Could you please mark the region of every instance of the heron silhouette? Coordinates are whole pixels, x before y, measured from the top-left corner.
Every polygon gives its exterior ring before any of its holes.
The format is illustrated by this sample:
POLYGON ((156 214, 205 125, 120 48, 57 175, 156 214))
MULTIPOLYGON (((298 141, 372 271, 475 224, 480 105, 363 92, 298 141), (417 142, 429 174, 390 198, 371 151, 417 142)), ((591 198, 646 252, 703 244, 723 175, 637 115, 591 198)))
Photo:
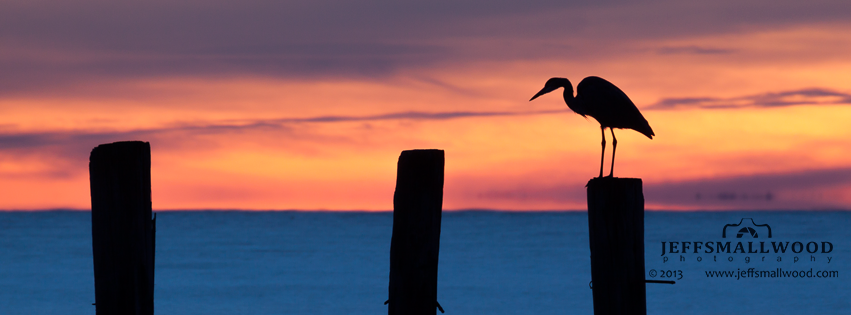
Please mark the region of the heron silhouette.
POLYGON ((567 79, 555 77, 548 80, 543 89, 533 96, 530 101, 559 88, 564 87, 563 97, 565 102, 570 109, 583 117, 590 116, 596 119, 601 124, 602 146, 600 175, 602 179, 606 142, 604 128, 609 128, 612 134, 613 142, 612 162, 609 177, 613 177, 614 160, 617 142, 613 128, 626 129, 632 129, 641 133, 651 139, 655 135, 647 121, 634 104, 623 91, 607 80, 594 76, 590 76, 583 79, 577 86, 577 93, 574 98, 572 83, 567 79))

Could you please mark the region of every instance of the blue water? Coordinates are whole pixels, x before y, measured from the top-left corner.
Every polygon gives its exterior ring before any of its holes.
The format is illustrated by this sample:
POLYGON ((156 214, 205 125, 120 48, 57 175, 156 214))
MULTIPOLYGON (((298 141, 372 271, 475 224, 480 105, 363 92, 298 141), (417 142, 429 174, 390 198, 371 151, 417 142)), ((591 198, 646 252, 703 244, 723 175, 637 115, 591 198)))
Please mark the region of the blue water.
MULTIPOLYGON (((245 212, 159 212, 157 222, 155 310, 156 314, 386 314, 392 213, 245 212)), ((647 284, 648 314, 712 314, 742 312, 749 314, 786 314, 843 313, 850 309, 849 261, 851 257, 851 212, 646 212, 645 225, 646 271, 672 270, 683 275, 675 284, 647 284), (784 254, 661 254, 661 241, 739 241, 827 241, 834 245, 830 253, 791 253, 791 249, 784 254), (706 278, 706 270, 733 270, 752 268, 767 270, 838 270, 838 278, 706 278), (720 238, 724 224, 740 222, 741 218, 752 218, 757 224, 770 223, 774 237, 767 240, 762 230, 759 239, 720 238)), ((439 269, 438 299, 448 314, 593 314, 587 220, 585 212, 518 213, 478 211, 443 213, 439 269)), ((0 212, 0 314, 95 314, 91 244, 90 212, 0 212)))

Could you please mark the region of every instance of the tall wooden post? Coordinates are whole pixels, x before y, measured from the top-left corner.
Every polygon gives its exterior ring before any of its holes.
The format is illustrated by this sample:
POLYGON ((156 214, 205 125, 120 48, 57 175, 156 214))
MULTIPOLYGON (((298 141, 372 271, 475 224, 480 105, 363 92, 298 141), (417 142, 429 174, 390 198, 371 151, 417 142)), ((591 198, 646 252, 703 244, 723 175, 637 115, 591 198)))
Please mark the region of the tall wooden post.
POLYGON ((91 152, 89 165, 92 208, 92 234, 96 311, 97 315, 153 315, 155 220, 151 220, 152 210, 151 202, 150 147, 148 142, 132 141, 99 145, 91 152))
POLYGON ((388 315, 413 315, 436 314, 437 306, 437 274, 444 177, 444 150, 409 150, 401 153, 398 163, 396 188, 394 198, 393 225, 390 254, 390 265, 388 315))
POLYGON ((594 314, 646 314, 646 292, 644 270, 644 201, 641 179, 627 178, 594 178, 587 183, 588 216, 590 239, 592 281, 594 314))

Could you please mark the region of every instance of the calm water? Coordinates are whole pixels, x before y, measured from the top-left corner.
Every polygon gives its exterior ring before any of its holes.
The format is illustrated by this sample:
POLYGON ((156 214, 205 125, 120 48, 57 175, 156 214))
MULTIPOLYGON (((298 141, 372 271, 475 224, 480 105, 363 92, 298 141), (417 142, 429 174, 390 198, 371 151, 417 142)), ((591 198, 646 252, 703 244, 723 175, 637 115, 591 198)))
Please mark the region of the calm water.
MULTIPOLYGON (((386 314, 390 240, 393 214, 389 213, 245 212, 159 212, 157 234, 155 302, 156 314, 386 314)), ((648 314, 712 314, 742 312, 750 314, 787 314, 842 313, 850 309, 851 216, 850 212, 702 212, 696 213, 646 212, 646 268, 648 273, 670 270, 682 275, 675 285, 647 284, 648 314), (832 243, 830 253, 822 253, 822 248, 777 254, 729 253, 693 253, 693 242, 687 254, 661 254, 662 242, 745 241, 759 241, 832 243), (706 278, 706 271, 769 270, 838 271, 838 278, 706 278), (758 226, 758 239, 734 238, 738 228, 729 228, 727 240, 720 237, 725 224, 738 222, 743 218, 752 218, 758 224, 769 224, 773 234, 770 240, 758 226)), ((441 239, 438 297, 447 314, 593 314, 586 213, 580 212, 520 213, 478 212, 444 212, 441 239)), ((95 314, 90 217, 89 212, 0 212, 0 314, 95 314)))

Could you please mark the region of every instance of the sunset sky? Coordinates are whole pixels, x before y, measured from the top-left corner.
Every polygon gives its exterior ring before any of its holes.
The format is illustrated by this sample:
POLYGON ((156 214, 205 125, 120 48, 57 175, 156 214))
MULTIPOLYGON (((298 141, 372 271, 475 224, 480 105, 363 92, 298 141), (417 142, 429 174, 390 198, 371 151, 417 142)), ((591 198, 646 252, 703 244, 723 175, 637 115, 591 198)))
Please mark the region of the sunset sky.
POLYGON ((397 158, 403 149, 433 148, 446 150, 444 209, 567 210, 585 209, 585 183, 599 173, 600 135, 598 123, 570 112, 558 92, 528 102, 549 77, 566 77, 575 84, 588 75, 603 77, 620 87, 640 109, 657 135, 652 141, 632 130, 619 130, 615 176, 643 178, 647 209, 851 209, 851 3, 846 0, 814 1, 421 1, 78 1, 0 0, 0 210, 89 209, 88 155, 97 144, 129 140, 149 141, 152 148, 153 209, 222 209, 391 210, 397 158))

